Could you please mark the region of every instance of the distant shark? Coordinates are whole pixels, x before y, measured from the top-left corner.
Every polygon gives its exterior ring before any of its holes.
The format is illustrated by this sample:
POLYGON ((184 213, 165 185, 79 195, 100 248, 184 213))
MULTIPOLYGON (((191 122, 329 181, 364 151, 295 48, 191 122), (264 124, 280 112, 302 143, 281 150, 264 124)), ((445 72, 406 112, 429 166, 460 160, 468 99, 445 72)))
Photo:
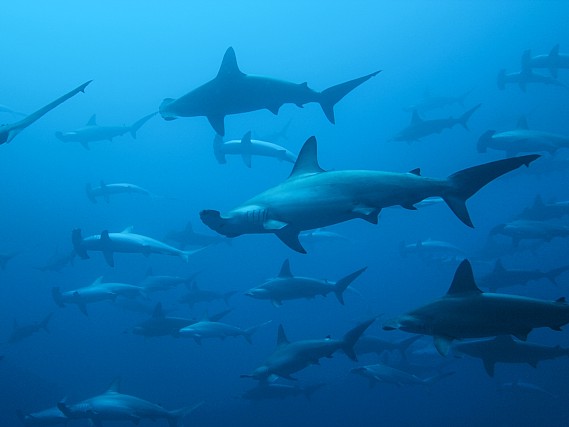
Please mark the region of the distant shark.
POLYGON ((0 125, 0 145, 2 144, 11 142, 19 133, 39 119, 47 113, 78 93, 84 91, 91 81, 88 81, 64 95, 41 108, 35 112, 14 123, 0 125))
POLYGON ((557 78, 559 69, 569 69, 569 54, 563 54, 559 53, 560 44, 556 44, 547 55, 543 55, 531 56, 531 51, 529 50, 524 51, 522 58, 522 69, 543 68, 548 69, 552 77, 557 78))
POLYGON ((482 340, 453 344, 453 353, 463 354, 482 359, 486 371, 489 376, 494 377, 495 363, 526 363, 535 368, 540 361, 564 357, 569 357, 569 349, 558 346, 553 347, 530 343, 520 342, 513 339, 509 335, 505 336, 500 336, 487 340, 482 340))
POLYGON ((524 209, 521 214, 516 217, 519 219, 534 220, 541 221, 560 218, 569 215, 569 200, 552 202, 548 203, 544 202, 541 196, 537 195, 532 206, 524 209))
POLYGON ((517 83, 522 91, 525 92, 528 84, 538 83, 566 88, 569 88, 565 83, 552 77, 536 73, 529 69, 523 70, 519 72, 506 73, 505 69, 501 69, 498 74, 497 83, 499 89, 504 90, 507 83, 517 83))
POLYGON ((253 388, 246 391, 241 397, 241 398, 252 401, 258 401, 268 399, 282 399, 288 397, 295 397, 303 394, 309 401, 314 392, 323 387, 325 384, 316 384, 309 386, 302 387, 298 385, 292 385, 261 381, 253 388))
POLYGON ((13 329, 8 342, 11 343, 16 343, 24 339, 29 337, 43 329, 44 331, 49 332, 48 325, 53 313, 49 313, 42 321, 24 324, 19 324, 15 319, 13 325, 13 329))
POLYGON ((37 427, 58 425, 60 424, 64 425, 68 424, 69 419, 55 406, 41 411, 29 413, 25 413, 21 411, 16 411, 18 417, 24 426, 29 427, 37 427))
POLYGON ((435 346, 441 355, 447 355, 453 340, 467 338, 481 338, 502 335, 513 335, 524 341, 534 328, 547 327, 559 331, 563 325, 569 323, 569 307, 564 298, 554 301, 546 301, 513 295, 484 293, 476 286, 471 266, 468 260, 464 260, 457 269, 454 278, 446 295, 427 304, 385 323, 383 330, 393 330, 397 329, 409 332, 433 336, 435 346))
POLYGON ((65 267, 69 265, 73 266, 76 255, 75 250, 71 250, 65 253, 56 253, 50 258, 42 265, 35 268, 43 272, 51 271, 55 272, 59 272, 65 267))
POLYGON ((107 184, 101 181, 99 187, 92 187, 91 184, 86 184, 85 190, 88 198, 92 203, 97 203, 97 197, 101 197, 108 203, 111 195, 122 194, 139 194, 147 196, 153 195, 147 190, 134 184, 126 183, 115 183, 107 184))
POLYGON ((196 343, 201 345, 203 339, 217 338, 222 340, 228 337, 236 337, 241 336, 250 344, 252 344, 252 335, 261 327, 271 322, 270 321, 244 329, 239 327, 207 318, 209 319, 204 319, 180 329, 178 333, 180 337, 188 337, 193 338, 196 343))
POLYGON ((454 374, 454 372, 442 373, 426 378, 422 378, 412 373, 401 370, 382 363, 377 364, 364 366, 354 368, 349 372, 368 378, 370 387, 371 387, 380 382, 395 384, 399 386, 404 385, 420 385, 429 386, 449 376, 454 374))
POLYGON ((377 75, 380 71, 331 87, 321 92, 315 91, 309 88, 307 83, 298 84, 266 77, 246 74, 239 69, 234 51, 231 46, 225 53, 217 77, 177 99, 168 98, 164 99, 159 108, 160 115, 166 120, 172 120, 178 117, 185 117, 206 116, 216 133, 225 136, 224 120, 225 116, 259 110, 266 109, 276 115, 283 104, 292 103, 300 107, 307 103, 316 102, 320 104, 326 116, 331 123, 335 123, 333 106, 350 92, 373 76, 377 75))
POLYGON ((101 126, 96 123, 96 114, 92 115, 86 125, 72 131, 64 132, 56 132, 55 135, 58 139, 64 142, 79 142, 85 149, 89 149, 89 143, 91 142, 107 140, 111 141, 115 137, 124 135, 126 133, 130 133, 133 138, 136 138, 136 132, 150 119, 157 113, 152 113, 145 116, 129 126, 101 126))
POLYGON ((167 241, 176 242, 181 249, 185 249, 187 246, 200 248, 228 241, 226 238, 218 235, 209 235, 196 232, 193 228, 192 224, 189 220, 183 230, 170 230, 163 239, 167 241))
POLYGON ((276 159, 293 163, 296 161, 296 155, 285 148, 279 145, 269 142, 256 139, 251 139, 251 132, 249 131, 239 140, 232 140, 224 142, 221 136, 217 134, 214 138, 213 145, 215 157, 220 164, 226 164, 226 155, 240 155, 245 165, 251 168, 251 156, 260 156, 276 158, 276 159))
POLYGON ((395 141, 402 141, 411 142, 420 140, 420 139, 429 135, 441 133, 443 130, 452 128, 459 123, 463 128, 468 129, 468 121, 472 115, 482 104, 479 104, 467 111, 457 118, 450 117, 446 119, 439 119, 425 120, 421 118, 416 110, 413 113, 411 123, 392 138, 395 141))
POLYGON ((316 137, 311 137, 304 144, 288 180, 250 199, 224 215, 214 209, 200 212, 201 221, 213 230, 228 237, 234 237, 244 234, 273 233, 292 249, 301 253, 306 253, 299 240, 300 231, 319 228, 357 218, 376 224, 382 208, 398 205, 415 211, 415 204, 428 197, 440 196, 463 223, 469 226, 473 226, 465 204, 466 200, 487 184, 502 175, 524 165, 528 165, 540 156, 530 155, 496 161, 462 170, 444 179, 421 177, 419 168, 408 173, 397 173, 361 170, 325 171, 318 165, 316 137))
POLYGON ((350 284, 365 271, 367 267, 358 270, 335 282, 307 277, 293 276, 290 267, 290 263, 287 258, 283 263, 280 271, 277 277, 270 279, 261 285, 247 291, 245 295, 249 296, 256 299, 266 299, 271 301, 274 306, 281 306, 283 300, 289 300, 305 298, 313 298, 318 295, 326 296, 329 293, 334 293, 339 302, 343 305, 344 301, 343 294, 350 284))
POLYGON ((440 109, 457 104, 464 107, 464 101, 468 95, 472 92, 472 89, 458 96, 441 96, 431 95, 427 90, 425 93, 422 100, 414 104, 403 109, 403 110, 407 112, 411 112, 416 111, 422 114, 436 109, 440 109))
POLYGON ((556 279, 558 276, 569 270, 569 265, 561 267, 544 272, 536 269, 532 270, 528 269, 507 269, 503 266, 502 261, 498 259, 495 264, 493 271, 482 277, 478 281, 479 285, 494 292, 499 288, 520 285, 524 285, 531 281, 547 279, 554 284, 557 284, 556 279))
POLYGON ((517 247, 522 240, 539 240, 548 242, 557 237, 569 237, 569 226, 543 221, 518 219, 507 223, 499 224, 490 231, 490 235, 500 234, 511 238, 513 246, 517 247))
POLYGON ((351 359, 355 361, 357 357, 354 351, 354 347, 360 337, 375 319, 371 319, 356 326, 346 333, 342 339, 333 339, 329 337, 322 339, 303 340, 290 342, 285 334, 283 326, 279 325, 277 340, 277 346, 274 352, 257 368, 250 374, 240 375, 244 378, 251 378, 262 381, 266 381, 274 376, 280 377, 291 380, 297 380, 291 375, 311 365, 318 364, 320 359, 325 357, 330 358, 336 352, 341 350, 351 359))
POLYGON ((64 402, 59 402, 57 406, 65 416, 71 419, 89 419, 95 427, 102 427, 102 421, 119 421, 124 420, 131 421, 137 424, 144 419, 156 420, 161 418, 167 420, 170 427, 174 427, 178 426, 179 421, 201 405, 201 403, 176 410, 168 411, 161 406, 131 395, 123 394, 119 392, 119 381, 115 380, 111 386, 105 393, 85 400, 75 404, 68 404, 64 402))
POLYGON ((189 262, 189 256, 198 251, 183 251, 152 238, 142 235, 132 233, 132 227, 129 227, 118 233, 109 233, 106 229, 99 235, 94 235, 83 238, 80 229, 74 229, 72 233, 72 241, 75 251, 80 258, 85 259, 89 259, 88 251, 98 251, 102 252, 107 264, 112 267, 114 266, 114 259, 113 255, 115 252, 128 253, 140 253, 146 256, 155 253, 181 257, 185 262, 189 262))

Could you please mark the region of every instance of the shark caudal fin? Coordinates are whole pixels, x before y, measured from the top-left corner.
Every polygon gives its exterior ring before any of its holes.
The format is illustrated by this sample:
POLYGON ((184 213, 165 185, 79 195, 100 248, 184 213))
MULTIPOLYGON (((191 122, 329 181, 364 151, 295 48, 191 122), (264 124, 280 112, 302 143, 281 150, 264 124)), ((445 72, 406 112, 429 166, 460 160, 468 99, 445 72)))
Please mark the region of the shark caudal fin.
POLYGON ((205 403, 202 401, 196 404, 175 410, 169 411, 168 414, 168 422, 170 427, 177 427, 180 421, 191 413, 205 403))
POLYGON ((329 121, 333 124, 335 123, 334 108, 335 104, 357 87, 372 77, 378 74, 381 70, 362 77, 345 82, 331 87, 321 92, 319 102, 324 113, 329 121))
POLYGON ((458 120, 458 124, 459 123, 467 130, 469 130, 468 125, 468 121, 474 112, 479 108, 480 108, 481 104, 479 104, 462 114, 458 120))
POLYGON ((469 227, 474 227, 465 204, 468 199, 490 182, 503 175, 524 165, 528 166, 541 155, 527 155, 495 161, 465 169, 450 175, 447 179, 450 187, 442 197, 449 207, 461 221, 469 227))
POLYGON ((353 281, 367 269, 367 267, 358 270, 341 279, 336 283, 334 288, 334 292, 339 302, 344 305, 343 293, 353 281))
POLYGON ((130 126, 129 131, 131 135, 135 140, 136 138, 136 132, 151 118, 158 113, 155 112, 143 117, 130 126))
POLYGON ((347 356, 353 361, 357 361, 357 357, 354 350, 354 346, 361 336, 370 325, 375 321, 375 317, 358 325, 346 333, 343 338, 343 344, 342 349, 347 356))

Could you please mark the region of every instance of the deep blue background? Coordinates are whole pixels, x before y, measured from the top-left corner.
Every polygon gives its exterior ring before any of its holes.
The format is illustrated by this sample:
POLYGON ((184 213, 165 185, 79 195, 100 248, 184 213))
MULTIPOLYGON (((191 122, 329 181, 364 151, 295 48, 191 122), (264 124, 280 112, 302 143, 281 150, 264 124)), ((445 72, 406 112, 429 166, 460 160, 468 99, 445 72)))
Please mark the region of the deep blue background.
MULTIPOLYGON (((396 315, 445 293, 457 263, 442 266, 399 255, 398 244, 430 238, 449 241, 472 254, 484 245, 489 229, 531 204, 536 194, 565 201, 569 196, 566 172, 537 177, 522 170, 491 184, 468 202, 475 229, 466 228, 445 205, 412 212, 396 208, 383 211, 378 227, 359 220, 330 227, 352 241, 310 247, 308 256, 292 252, 272 235, 243 236, 199 253, 186 265, 177 258, 117 254, 115 269, 108 267, 99 253, 56 274, 36 270, 54 253, 69 250, 71 229, 81 227, 85 235, 133 226, 136 232, 157 238, 192 221, 197 231, 208 233, 197 213, 204 208, 224 211, 288 177, 290 164, 256 157, 250 170, 237 158, 229 156, 227 165, 217 165, 211 148, 214 132, 204 117, 165 122, 158 116, 147 122, 134 141, 129 135, 91 144, 91 150, 55 139, 54 132, 78 128, 95 112, 100 125, 126 125, 155 110, 164 97, 178 97, 214 77, 226 48, 233 45, 241 71, 304 83, 317 90, 378 70, 383 70, 336 105, 336 125, 329 124, 318 105, 284 106, 277 117, 265 110, 225 118, 227 138, 240 138, 248 129, 260 135, 277 131, 292 118, 288 140, 279 141, 295 153, 311 134, 318 137, 320 165, 327 169, 369 169, 405 171, 421 166, 423 175, 441 177, 471 165, 500 158, 500 153, 477 154, 475 141, 485 129, 513 129, 519 115, 526 114, 532 128, 568 134, 569 90, 531 85, 526 94, 513 85, 500 92, 495 84, 499 68, 517 72, 523 49, 541 55, 560 42, 562 52, 569 51, 569 3, 561 1, 256 2, 116 1, 83 2, 53 1, 46 4, 25 0, 2 4, 0 103, 29 113, 87 80, 95 80, 86 90, 57 108, 0 149, 0 252, 21 251, 0 274, 0 337, 8 339, 14 318, 22 323, 35 321, 54 311, 50 334, 41 332, 20 343, 0 346, 0 425, 15 425, 14 410, 36 411, 53 405, 65 395, 72 402, 104 391, 115 375, 123 377, 123 391, 174 408, 202 400, 206 404, 186 420, 187 425, 307 426, 384 425, 485 425, 501 426, 566 425, 569 372, 566 359, 542 363, 540 367, 498 365, 495 379, 488 378, 478 360, 463 359, 454 365, 455 376, 429 389, 383 385, 370 390, 363 379, 347 374, 353 365, 343 354, 296 374, 303 384, 327 382, 311 401, 300 398, 251 405, 237 397, 254 382, 238 377, 253 370, 274 348, 277 325, 283 323, 291 339, 342 335, 354 322, 372 314, 396 315), (109 280, 137 282, 150 265, 157 274, 186 275, 201 269, 200 287, 223 291, 237 289, 227 321, 245 327, 271 320, 254 338, 253 346, 240 339, 196 343, 170 337, 148 340, 122 332, 145 317, 106 303, 91 305, 88 318, 73 306, 60 310, 50 298, 53 285, 68 289, 87 285, 102 274, 109 280), (244 291, 277 274, 283 259, 289 257, 293 273, 335 280, 365 265, 369 269, 354 285, 363 295, 347 294, 344 308, 333 298, 288 302, 280 308, 242 296, 244 291), (455 96, 472 89, 465 107, 483 103, 470 122, 470 132, 458 127, 412 144, 387 141, 411 120, 403 108, 418 101, 426 90, 435 94, 455 96), (102 181, 137 183, 164 198, 116 197, 109 203, 91 204, 84 194, 84 184, 102 181), (540 385, 558 395, 558 399, 497 393, 498 384, 518 379, 540 385)), ((557 239, 534 252, 522 252, 505 260, 507 266, 547 269, 567 262, 567 242, 557 239)), ((550 299, 567 294, 566 275, 557 289, 546 282, 507 291, 550 299)), ((154 296, 180 316, 201 315, 207 306, 199 306, 192 312, 176 303, 183 290, 154 296)), ((535 331, 530 340, 569 346, 567 332, 535 331)), ((428 114, 430 118, 461 115, 463 108, 456 106, 428 114)), ((407 335, 382 332, 378 321, 368 333, 396 339, 407 335)), ((12 115, 0 113, 0 122, 15 121, 12 115)), ((225 308, 222 302, 208 307, 210 313, 225 308)), ((569 70, 560 70, 560 78, 569 84, 569 70)), ((362 363, 375 363, 375 357, 364 357, 362 363)))

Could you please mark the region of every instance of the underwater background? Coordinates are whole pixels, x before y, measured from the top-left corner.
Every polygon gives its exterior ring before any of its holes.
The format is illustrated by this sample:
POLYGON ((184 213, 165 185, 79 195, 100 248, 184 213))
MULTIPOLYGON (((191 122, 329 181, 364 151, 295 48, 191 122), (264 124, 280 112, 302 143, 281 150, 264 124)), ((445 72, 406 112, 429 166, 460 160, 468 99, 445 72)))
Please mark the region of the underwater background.
MULTIPOLYGON (((172 230, 183 230, 189 220, 196 232, 215 236, 199 219, 201 209, 227 210, 289 177, 292 164, 255 156, 249 169, 238 156, 227 156, 227 164, 218 164, 213 152, 214 131, 204 116, 166 121, 156 114, 136 134, 90 143, 88 151, 80 143, 59 141, 54 133, 82 127, 94 113, 100 125, 128 125, 157 110, 163 98, 181 96, 216 76, 225 49, 234 47, 241 71, 301 83, 318 90, 382 69, 335 106, 336 125, 329 123, 318 104, 284 105, 277 115, 265 110, 225 117, 226 139, 240 139, 249 130, 261 140, 286 128, 286 134, 274 141, 297 154, 306 139, 316 135, 320 165, 327 170, 363 169, 405 172, 420 167, 423 176, 444 177, 458 170, 505 157, 500 151, 477 152, 477 140, 487 129, 512 130, 523 114, 531 128, 568 135, 569 91, 567 87, 533 84, 523 91, 514 83, 500 90, 496 83, 499 70, 518 71, 523 50, 545 55, 558 43, 562 52, 569 52, 568 1, 337 1, 319 2, 61 1, 41 3, 26 0, 2 4, 0 104, 28 114, 88 79, 92 84, 23 131, 14 141, 0 146, 0 254, 15 254, 0 272, 0 426, 19 425, 16 409, 28 413, 52 407, 64 397, 71 403, 102 393, 116 377, 122 378, 121 391, 173 409, 203 401, 180 425, 317 426, 425 425, 562 426, 569 421, 568 358, 544 361, 539 366, 498 364, 494 379, 487 375, 478 359, 438 356, 428 336, 413 345, 417 353, 454 374, 429 387, 379 384, 371 389, 363 378, 349 373, 356 366, 397 358, 397 354, 362 355, 356 364, 340 353, 294 375, 302 385, 323 384, 308 400, 303 396, 250 402, 241 397, 256 381, 240 377, 256 368, 275 348, 278 324, 283 325, 290 340, 341 336, 363 318, 381 316, 365 333, 396 342, 411 335, 381 330, 382 321, 444 295, 459 261, 456 257, 405 255, 400 246, 430 239, 452 243, 471 259, 477 277, 491 270, 498 256, 508 267, 547 270, 567 264, 567 238, 512 249, 506 238, 504 255, 484 253, 491 230, 533 204, 536 197, 561 201, 569 199, 568 170, 522 168, 488 185, 467 203, 475 228, 467 228, 444 203, 411 211, 396 207, 383 210, 377 226, 356 219, 326 228, 344 237, 306 243, 307 255, 294 252, 271 234, 242 236, 204 248, 188 261, 162 255, 115 254, 116 267, 109 267, 100 253, 92 252, 89 260, 76 259, 58 271, 41 271, 48 261, 71 250, 71 230, 81 228, 84 236, 133 227, 135 232, 161 240, 172 230), (178 302, 187 290, 184 285, 140 299, 90 304, 87 317, 71 303, 63 310, 52 299, 52 287, 68 290, 86 286, 102 275, 105 281, 140 283, 150 267, 155 274, 189 277, 196 272, 199 288, 221 292, 236 291, 227 304, 222 300, 190 306, 178 302), (223 321, 244 327, 262 324, 250 344, 240 337, 202 342, 169 336, 148 339, 132 333, 132 327, 149 316, 159 300, 170 315, 199 318, 233 308, 223 321), (289 258, 293 274, 335 280, 367 265, 341 306, 334 296, 286 302, 280 307, 244 296, 246 291, 277 275, 284 260, 289 258), (456 117, 480 103, 465 129, 458 126, 410 143, 390 140, 412 120, 408 108, 428 95, 458 96, 467 93, 464 102, 421 114, 428 119, 456 117), (85 196, 85 185, 101 183, 130 182, 149 190, 153 196, 121 195, 94 204, 85 196), (14 325, 38 322, 51 312, 48 334, 41 330, 17 343, 8 343, 14 325), (537 389, 502 391, 501 385, 518 381, 535 385, 537 389)), ((569 294, 569 274, 563 274, 555 285, 545 280, 503 290, 508 293, 552 300, 569 294)), ((540 329, 529 335, 532 342, 569 347, 569 333, 540 329)), ((15 113, 0 110, 0 124, 19 120, 15 113)), ((569 84, 569 70, 559 69, 558 80, 569 84)), ((556 152, 555 159, 567 159, 567 147, 556 152)), ((103 425, 123 425, 129 422, 104 421, 103 425)), ((79 419, 68 425, 88 425, 79 419)), ((140 426, 155 424, 143 419, 140 426)))

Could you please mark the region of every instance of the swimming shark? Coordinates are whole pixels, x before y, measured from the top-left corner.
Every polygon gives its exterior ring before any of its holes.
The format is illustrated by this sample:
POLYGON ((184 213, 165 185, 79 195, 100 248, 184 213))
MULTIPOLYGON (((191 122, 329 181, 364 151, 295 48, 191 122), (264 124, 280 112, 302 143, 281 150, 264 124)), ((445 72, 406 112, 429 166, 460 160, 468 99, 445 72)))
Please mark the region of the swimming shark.
POLYGON ((527 393, 534 395, 539 395, 544 396, 549 398, 558 399, 559 396, 533 383, 523 382, 516 379, 515 381, 503 383, 498 386, 498 391, 508 391, 518 393, 522 392, 527 393))
POLYGON ((490 231, 490 235, 500 234, 512 238, 512 245, 515 247, 519 245, 520 241, 525 240, 539 240, 548 242, 557 237, 569 237, 569 226, 561 225, 544 221, 540 221, 519 219, 507 223, 499 224, 490 231))
POLYGON ((271 157, 282 161, 286 161, 292 163, 296 162, 296 155, 285 148, 279 145, 269 142, 256 139, 251 139, 251 131, 249 131, 239 140, 230 140, 224 142, 221 136, 216 134, 214 138, 213 145, 214 155, 219 164, 226 164, 226 155, 240 155, 245 165, 249 168, 251 167, 251 156, 258 156, 271 157))
POLYGON ((146 256, 154 253, 181 257, 186 262, 190 261, 188 257, 199 250, 183 251, 152 238, 143 235, 132 233, 132 227, 129 227, 118 233, 110 233, 106 229, 99 235, 94 235, 83 238, 80 229, 74 229, 72 233, 72 243, 75 251, 81 259, 86 259, 90 258, 87 251, 101 251, 106 261, 109 266, 114 267, 114 260, 113 255, 115 252, 126 253, 140 253, 146 256))
POLYGON ((178 286, 182 284, 187 284, 192 283, 195 279, 199 272, 194 273, 188 277, 173 276, 165 275, 155 275, 152 270, 152 268, 149 268, 146 273, 146 277, 142 281, 137 284, 141 287, 147 292, 165 291, 173 289, 178 286))
POLYGON ((405 257, 409 254, 413 254, 432 260, 438 259, 439 260, 449 260, 464 259, 466 255, 464 251, 451 243, 444 241, 429 239, 424 240, 419 240, 415 243, 406 244, 403 242, 400 243, 400 254, 405 257))
POLYGON ((199 248, 228 241, 226 238, 218 235, 211 235, 195 232, 193 228, 192 223, 188 221, 184 230, 172 230, 165 235, 164 240, 178 243, 179 247, 184 250, 187 247, 197 247, 199 248))
POLYGON ((358 325, 346 333, 342 339, 333 339, 329 337, 322 339, 300 340, 301 341, 290 342, 285 333, 283 326, 279 324, 277 340, 277 346, 274 352, 257 368, 250 374, 241 375, 242 378, 251 378, 262 381, 265 381, 274 376, 280 377, 291 380, 296 380, 291 375, 311 365, 318 365, 321 358, 330 358, 337 351, 341 350, 351 359, 356 361, 357 357, 353 347, 365 330, 374 322, 375 317, 358 325))
POLYGON ((554 359, 561 357, 569 357, 569 349, 558 346, 552 347, 538 344, 522 342, 514 340, 510 335, 496 337, 488 340, 480 340, 454 344, 452 348, 454 354, 465 354, 469 356, 481 359, 488 376, 494 377, 495 363, 526 363, 536 368, 540 361, 554 359))
POLYGON ((539 83, 566 88, 569 88, 565 83, 552 77, 536 73, 530 69, 526 69, 519 72, 506 73, 506 69, 501 69, 498 74, 497 83, 499 89, 504 90, 507 83, 517 83, 522 91, 525 92, 528 84, 539 83))
POLYGON ((320 104, 326 116, 331 123, 335 123, 333 106, 350 92, 363 83, 381 71, 377 71, 362 77, 333 86, 321 92, 315 91, 309 88, 307 83, 297 84, 267 77, 245 74, 239 69, 234 49, 230 46, 225 53, 217 77, 177 99, 167 98, 163 100, 159 108, 160 115, 166 120, 172 120, 178 117, 186 117, 205 116, 218 135, 225 136, 224 120, 225 116, 259 110, 266 109, 276 115, 283 104, 291 103, 301 107, 307 103, 316 102, 320 104))
POLYGON ((33 113, 26 116, 20 120, 13 123, 0 125, 0 145, 2 144, 11 142, 19 133, 39 119, 47 113, 78 93, 80 92, 84 92, 85 88, 92 82, 88 81, 36 111, 33 113))
POLYGON ((24 339, 29 337, 43 329, 44 331, 49 332, 48 325, 53 313, 49 313, 42 321, 24 324, 19 324, 15 319, 13 323, 13 328, 8 341, 10 343, 16 343, 24 339))
POLYGON ((516 129, 507 131, 497 132, 494 130, 489 130, 483 133, 480 137, 477 144, 477 149, 479 153, 485 153, 488 148, 505 152, 506 156, 513 156, 522 153, 526 153, 547 152, 551 154, 555 154, 559 148, 569 147, 569 137, 554 133, 534 130, 530 130, 525 117, 521 117, 518 122, 516 129))
POLYGON ((201 345, 203 339, 213 338, 224 339, 228 337, 232 337, 243 336, 248 343, 252 345, 252 335, 261 327, 267 325, 271 321, 245 329, 232 325, 209 319, 204 319, 182 328, 179 331, 179 336, 193 338, 196 343, 201 345))
POLYGON ((531 50, 524 51, 522 58, 522 68, 547 68, 549 71, 552 77, 557 78, 559 69, 569 69, 569 54, 563 54, 559 53, 560 44, 556 44, 547 55, 541 55, 531 56, 531 50))
POLYGON ((472 114, 482 105, 479 104, 467 111, 457 118, 450 117, 446 119, 439 119, 425 120, 421 118, 416 110, 413 113, 411 123, 390 139, 394 141, 402 141, 411 142, 420 140, 422 138, 432 134, 441 133, 443 130, 451 128, 458 124, 462 125, 462 127, 468 130, 467 124, 472 114))
POLYGON ((310 137, 303 146, 291 173, 286 181, 257 195, 223 215, 217 210, 204 210, 200 212, 201 221, 213 230, 228 237, 234 237, 244 234, 273 233, 292 249, 301 253, 306 253, 299 240, 298 236, 301 231, 319 228, 357 218, 376 224, 382 208, 398 205, 415 211, 415 204, 428 197, 440 196, 462 222, 468 226, 473 227, 465 201, 487 184, 502 175, 523 165, 528 165, 540 155, 530 155, 496 161, 462 170, 444 179, 422 177, 418 169, 404 173, 363 170, 324 171, 318 164, 316 137, 310 137))
POLYGON ((92 203, 97 203, 97 197, 102 197, 109 204, 111 194, 112 195, 121 194, 139 194, 147 196, 152 195, 149 191, 137 185, 128 183, 115 183, 107 184, 101 181, 99 187, 92 187, 90 183, 86 184, 85 190, 88 198, 92 203))
POLYGON ((464 101, 468 95, 473 91, 470 90, 458 96, 438 96, 430 94, 428 91, 425 92, 423 98, 418 102, 410 106, 404 108, 403 110, 407 112, 411 112, 416 111, 421 114, 431 111, 431 110, 440 109, 457 104, 464 107, 464 101))
POLYGON ((422 378, 412 373, 389 366, 383 363, 376 364, 352 368, 350 372, 368 378, 370 387, 372 387, 378 383, 381 382, 394 384, 399 386, 404 385, 420 385, 429 386, 441 380, 454 374, 454 372, 450 372, 439 374, 426 378, 422 378))
POLYGON ((39 426, 49 426, 61 424, 67 424, 69 420, 59 409, 56 405, 53 407, 39 411, 25 414, 24 412, 20 411, 16 411, 18 417, 24 426, 28 427, 39 426))
POLYGON ((131 395, 123 394, 119 392, 119 380, 115 380, 108 390, 103 394, 95 396, 74 404, 68 404, 64 402, 59 402, 57 406, 65 416, 71 419, 89 419, 95 427, 102 427, 102 421, 115 421, 126 420, 138 424, 141 420, 146 419, 154 420, 162 418, 167 420, 170 427, 174 427, 178 426, 180 420, 188 415, 202 404, 201 402, 197 404, 176 410, 166 410, 161 406, 131 395))
POLYGON ((238 292, 234 290, 223 292, 218 292, 213 290, 205 289, 200 289, 195 281, 187 283, 188 292, 180 297, 179 302, 184 304, 188 304, 191 309, 194 305, 200 303, 207 303, 218 300, 223 300, 227 306, 229 303, 229 299, 238 292))
POLYGON ((353 281, 363 273, 368 268, 365 267, 354 272, 335 282, 326 280, 307 277, 295 276, 291 272, 289 259, 286 259, 283 263, 280 271, 277 277, 270 279, 261 285, 249 290, 244 294, 256 299, 266 299, 271 301, 274 306, 281 306, 283 300, 289 300, 305 298, 313 298, 318 295, 326 296, 329 293, 333 292, 340 303, 344 305, 343 293, 353 281))
POLYGON ((547 327, 560 332, 562 326, 569 323, 569 306, 562 297, 556 301, 546 301, 520 296, 492 293, 483 293, 476 285, 469 260, 464 260, 457 269, 454 278, 446 295, 427 304, 389 321, 383 325, 383 330, 393 330, 397 329, 408 332, 433 336, 435 346, 441 355, 447 355, 453 340, 467 338, 481 338, 500 335, 512 335, 524 341, 534 328, 547 327))
POLYGON ((529 282, 538 280, 547 279, 554 284, 557 284, 556 279, 558 276, 569 270, 569 265, 564 266, 544 272, 536 269, 535 270, 523 269, 507 269, 503 266, 502 261, 498 259, 495 264, 494 269, 488 274, 479 278, 478 283, 481 287, 486 288, 493 292, 500 288, 518 285, 525 285, 529 282))
POLYGON ((542 199, 541 195, 537 195, 532 206, 525 208, 517 217, 517 219, 533 220, 542 221, 561 218, 565 216, 569 215, 569 201, 562 201, 546 203, 542 199))
POLYGON ((141 287, 125 283, 107 282, 103 282, 103 278, 99 276, 91 285, 64 292, 61 292, 59 287, 52 288, 52 296, 57 305, 64 308, 66 304, 76 304, 84 315, 88 315, 86 304, 106 300, 114 300, 119 296, 130 298, 134 298, 138 296, 146 296, 143 288, 141 287))
POLYGON ((96 114, 93 114, 86 124, 86 125, 72 131, 62 132, 59 131, 54 134, 58 139, 64 142, 79 142, 85 149, 90 150, 89 143, 99 141, 107 140, 112 141, 114 137, 121 136, 127 133, 130 133, 132 137, 136 139, 136 132, 151 118, 158 113, 154 112, 141 118, 130 126, 101 126, 97 124, 96 114))

